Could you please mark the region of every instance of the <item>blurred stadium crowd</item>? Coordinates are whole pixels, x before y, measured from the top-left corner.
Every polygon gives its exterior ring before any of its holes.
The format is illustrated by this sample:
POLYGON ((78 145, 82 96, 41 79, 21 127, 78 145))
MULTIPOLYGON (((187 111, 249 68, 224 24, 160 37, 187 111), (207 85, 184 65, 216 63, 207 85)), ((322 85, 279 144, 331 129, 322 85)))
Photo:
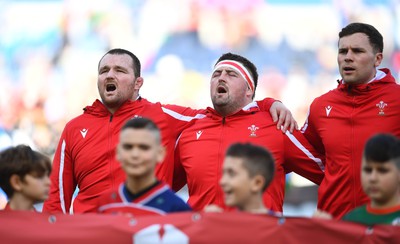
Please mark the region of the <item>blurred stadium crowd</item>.
POLYGON ((336 61, 338 33, 342 27, 351 22, 360 21, 374 25, 383 35, 385 44, 383 67, 388 67, 398 79, 400 68, 400 1, 395 0, 192 0, 36 0, 0 0, 0 127, 0 150, 6 146, 23 143, 52 156, 63 128, 67 121, 82 113, 82 108, 98 98, 97 84, 97 67, 99 59, 108 49, 119 47, 127 49, 137 54, 143 64, 142 75, 146 80, 140 95, 154 102, 172 103, 199 108, 212 105, 209 96, 209 80, 214 62, 222 53, 233 52, 246 56, 257 65, 260 77, 255 99, 269 96, 280 100, 289 107, 300 125, 304 122, 309 104, 316 97, 336 86, 339 75, 336 61))

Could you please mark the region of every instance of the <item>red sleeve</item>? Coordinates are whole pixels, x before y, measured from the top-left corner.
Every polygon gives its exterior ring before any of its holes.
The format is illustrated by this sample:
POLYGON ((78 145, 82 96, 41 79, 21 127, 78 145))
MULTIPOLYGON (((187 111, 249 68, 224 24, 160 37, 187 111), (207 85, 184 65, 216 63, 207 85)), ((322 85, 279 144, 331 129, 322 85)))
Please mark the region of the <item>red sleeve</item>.
POLYGON ((309 109, 306 121, 301 129, 301 131, 310 144, 321 154, 325 154, 325 149, 321 139, 318 133, 315 125, 318 118, 316 114, 316 110, 315 108, 316 104, 315 100, 314 100, 309 109))
POLYGON ((285 156, 285 161, 284 166, 287 173, 292 171, 304 177, 318 185, 319 185, 324 177, 324 168, 325 160, 323 154, 318 153, 305 138, 302 133, 296 130, 293 134, 287 131, 284 141, 285 149, 284 148, 285 156))
POLYGON ((73 164, 67 143, 68 143, 66 136, 66 129, 64 129, 57 148, 56 152, 54 156, 52 167, 52 171, 50 177, 51 182, 50 193, 48 199, 44 203, 43 212, 53 212, 51 213, 59 212, 68 213, 71 205, 72 197, 76 187, 76 183, 73 176, 73 164))
POLYGON ((272 98, 264 98, 263 100, 257 101, 256 101, 258 106, 262 112, 263 111, 270 113, 269 112, 271 111, 269 111, 272 105, 275 101, 279 101, 272 98))
POLYGON ((193 119, 199 119, 204 117, 205 111, 204 109, 192 109, 189 107, 184 107, 176 105, 172 105, 168 104, 166 105, 162 105, 162 109, 164 113, 168 115, 169 123, 171 127, 171 131, 175 134, 175 138, 177 138, 183 130, 183 129, 187 127, 193 119))

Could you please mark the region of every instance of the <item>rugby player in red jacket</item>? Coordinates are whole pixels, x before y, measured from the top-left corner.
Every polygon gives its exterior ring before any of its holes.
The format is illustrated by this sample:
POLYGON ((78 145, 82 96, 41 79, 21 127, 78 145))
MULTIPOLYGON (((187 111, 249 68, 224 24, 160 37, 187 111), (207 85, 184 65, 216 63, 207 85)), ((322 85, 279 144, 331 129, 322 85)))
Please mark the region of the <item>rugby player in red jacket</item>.
POLYGON ((318 197, 318 205, 319 211, 326 212, 339 219, 350 210, 367 203, 368 198, 362 189, 360 177, 362 152, 367 139, 377 133, 391 133, 400 137, 400 87, 388 69, 377 69, 383 58, 383 37, 373 26, 362 23, 351 23, 339 32, 338 53, 337 61, 342 79, 336 88, 315 99, 310 106, 308 117, 302 131, 311 144, 326 156, 325 177, 319 188, 318 197))
POLYGON ((275 175, 270 185, 264 193, 263 198, 266 207, 277 212, 282 212, 285 184, 285 176, 287 172, 294 171, 317 184, 321 182, 323 175, 323 161, 299 131, 284 134, 276 130, 273 121, 267 112, 263 112, 253 100, 257 84, 258 75, 256 67, 247 59, 239 55, 228 53, 221 56, 215 66, 212 74, 210 88, 211 97, 214 108, 207 108, 205 113, 206 117, 198 120, 193 120, 191 126, 183 130, 178 140, 175 151, 174 190, 179 190, 184 184, 188 185, 189 198, 188 202, 194 210, 201 210, 206 206, 212 204, 225 208, 222 189, 219 185, 222 169, 224 154, 229 146, 234 143, 250 143, 261 146, 269 150, 274 157, 276 166, 275 175))
MULTIPOLYGON (((136 117, 147 117, 153 120, 162 132, 162 143, 168 152, 162 164, 157 165, 156 174, 159 179, 171 185, 173 174, 173 152, 175 141, 178 135, 191 119, 204 117, 200 112, 205 110, 195 110, 173 105, 165 106, 158 103, 152 103, 139 96, 139 91, 143 83, 143 79, 140 75, 140 62, 135 55, 125 49, 111 49, 100 59, 98 67, 98 88, 101 100, 96 100, 92 105, 85 108, 84 113, 68 122, 63 131, 53 161, 53 169, 51 175, 51 186, 49 198, 44 204, 43 211, 50 212, 76 213, 91 212, 97 212, 96 206, 98 198, 103 192, 113 189, 125 180, 125 175, 115 157, 115 153, 119 132, 122 126, 128 119, 136 117), (80 188, 77 197, 73 198, 76 187, 80 188)), ((279 108, 278 112, 273 110, 272 114, 281 116, 278 125, 282 124, 282 118, 287 120, 283 123, 287 127, 289 122, 293 127, 293 121, 290 113, 282 104, 268 98, 264 107, 267 111, 272 103, 279 108)))

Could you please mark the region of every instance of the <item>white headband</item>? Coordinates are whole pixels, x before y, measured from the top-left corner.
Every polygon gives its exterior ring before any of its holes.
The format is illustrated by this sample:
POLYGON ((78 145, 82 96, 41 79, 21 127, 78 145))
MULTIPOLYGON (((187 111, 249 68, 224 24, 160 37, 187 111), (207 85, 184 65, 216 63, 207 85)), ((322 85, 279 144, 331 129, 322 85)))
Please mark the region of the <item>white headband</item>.
POLYGON ((232 60, 223 60, 216 64, 213 72, 222 67, 228 67, 233 69, 239 73, 246 81, 249 87, 253 92, 254 90, 254 82, 252 77, 247 69, 239 62, 232 60))

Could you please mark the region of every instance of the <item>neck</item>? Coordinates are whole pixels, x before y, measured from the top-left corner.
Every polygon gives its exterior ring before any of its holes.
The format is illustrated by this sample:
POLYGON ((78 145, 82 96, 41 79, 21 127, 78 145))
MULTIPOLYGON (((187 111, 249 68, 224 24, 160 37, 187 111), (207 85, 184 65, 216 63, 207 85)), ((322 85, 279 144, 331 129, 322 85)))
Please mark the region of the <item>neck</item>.
POLYGON ((17 210, 34 211, 35 209, 33 205, 34 205, 34 201, 33 201, 29 199, 25 196, 19 193, 14 193, 14 194, 10 200, 9 203, 9 205, 12 210, 17 210))
POLYGON ((152 177, 144 177, 140 178, 132 177, 127 177, 127 179, 126 183, 127 187, 131 193, 136 194, 154 184, 157 180, 158 179, 154 176, 150 176, 152 177))
POLYGON ((242 211, 252 213, 259 213, 257 214, 264 213, 268 213, 268 209, 265 206, 262 199, 262 195, 258 195, 249 199, 245 205, 238 208, 242 211))
POLYGON ((212 104, 214 105, 214 108, 218 114, 224 117, 232 115, 238 112, 251 103, 253 101, 250 99, 245 99, 245 100, 238 102, 233 102, 221 105, 216 104, 212 104))

